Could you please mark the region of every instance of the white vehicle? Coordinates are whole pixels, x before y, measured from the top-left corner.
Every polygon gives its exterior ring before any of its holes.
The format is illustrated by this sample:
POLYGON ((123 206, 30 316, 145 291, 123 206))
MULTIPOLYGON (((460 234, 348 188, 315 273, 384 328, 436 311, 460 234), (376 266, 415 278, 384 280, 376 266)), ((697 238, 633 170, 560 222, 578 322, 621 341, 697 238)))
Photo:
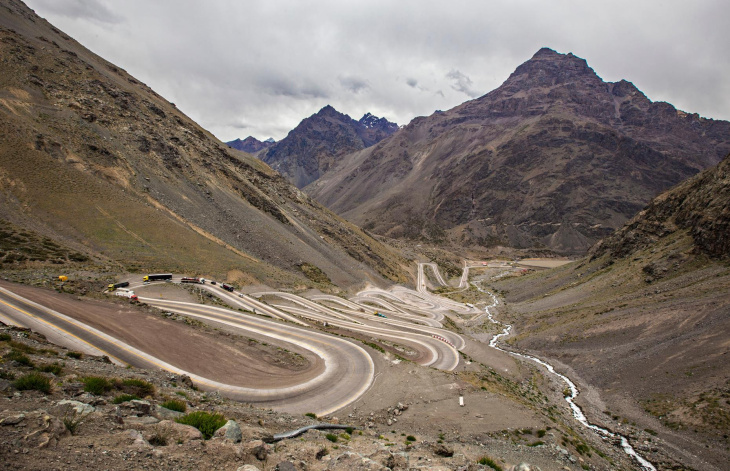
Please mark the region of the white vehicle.
POLYGON ((128 298, 132 300, 136 300, 137 299, 137 295, 135 294, 133 290, 127 289, 118 289, 115 291, 115 295, 128 298))

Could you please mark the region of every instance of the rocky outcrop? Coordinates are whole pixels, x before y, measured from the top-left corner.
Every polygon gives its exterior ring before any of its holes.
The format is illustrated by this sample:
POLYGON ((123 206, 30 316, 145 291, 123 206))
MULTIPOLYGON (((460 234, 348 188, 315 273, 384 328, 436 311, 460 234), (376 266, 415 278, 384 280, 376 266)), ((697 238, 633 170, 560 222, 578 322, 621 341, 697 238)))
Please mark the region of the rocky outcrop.
MULTIPOLYGON (((617 232, 592 248, 590 254, 593 259, 607 253, 619 258, 628 256, 638 250, 653 246, 659 241, 672 235, 679 231, 687 231, 694 243, 694 251, 718 259, 726 259, 730 257, 730 155, 716 166, 683 183, 654 199, 648 206, 617 232)), ((668 268, 653 264, 643 270, 651 277, 665 273, 668 268)))
POLYGON ((507 245, 523 248, 546 247, 562 253, 585 253, 592 244, 622 226, 657 194, 715 164, 730 151, 730 123, 705 118, 675 109, 671 104, 651 101, 629 81, 605 82, 581 58, 544 48, 523 64, 496 90, 445 112, 417 118, 389 138, 372 147, 342 158, 340 163, 305 190, 338 213, 372 231, 389 236, 477 246, 507 245))
POLYGON ((368 113, 357 121, 327 105, 317 113, 305 119, 283 139, 260 155, 261 159, 290 180, 297 187, 302 188, 314 181, 330 169, 341 156, 370 147, 396 131, 399 127, 383 118, 378 118, 368 113))

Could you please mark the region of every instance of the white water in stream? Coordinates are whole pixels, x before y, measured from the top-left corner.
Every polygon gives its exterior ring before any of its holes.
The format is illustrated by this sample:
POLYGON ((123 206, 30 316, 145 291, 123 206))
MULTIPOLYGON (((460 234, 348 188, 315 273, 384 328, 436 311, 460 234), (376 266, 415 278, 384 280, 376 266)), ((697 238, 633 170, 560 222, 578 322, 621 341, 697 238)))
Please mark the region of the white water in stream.
POLYGON ((527 359, 539 364, 546 368, 549 372, 561 378, 570 388, 571 394, 564 398, 571 408, 574 417, 582 424, 605 438, 619 438, 624 452, 636 460, 644 471, 656 471, 656 468, 648 461, 641 456, 631 445, 626 437, 620 434, 612 432, 596 425, 589 423, 581 408, 575 403, 575 399, 578 395, 579 391, 574 383, 566 376, 555 371, 554 367, 550 364, 540 359, 530 355, 517 353, 496 346, 499 339, 510 334, 512 327, 510 324, 504 324, 494 319, 490 310, 499 303, 498 299, 490 292, 483 290, 476 283, 471 284, 482 293, 488 294, 492 297, 493 301, 491 305, 485 307, 485 311, 489 319, 492 323, 505 326, 503 332, 493 336, 489 343, 489 346, 511 355, 527 359))

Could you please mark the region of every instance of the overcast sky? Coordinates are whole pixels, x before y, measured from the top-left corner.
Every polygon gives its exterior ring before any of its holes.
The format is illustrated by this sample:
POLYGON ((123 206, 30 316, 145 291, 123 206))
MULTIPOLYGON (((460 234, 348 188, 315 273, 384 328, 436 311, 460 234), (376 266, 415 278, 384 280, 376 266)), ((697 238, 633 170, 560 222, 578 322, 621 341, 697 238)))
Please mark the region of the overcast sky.
POLYGON ((417 116, 448 109, 497 88, 511 72, 543 46, 582 57, 605 81, 630 80, 653 101, 667 101, 682 110, 713 118, 730 120, 730 2, 726 0, 611 1, 606 2, 555 0, 518 1, 402 0, 280 0, 25 0, 36 12, 98 54, 140 79, 223 141, 248 137, 281 139, 303 119, 328 104, 358 120, 367 111, 404 125, 417 116))

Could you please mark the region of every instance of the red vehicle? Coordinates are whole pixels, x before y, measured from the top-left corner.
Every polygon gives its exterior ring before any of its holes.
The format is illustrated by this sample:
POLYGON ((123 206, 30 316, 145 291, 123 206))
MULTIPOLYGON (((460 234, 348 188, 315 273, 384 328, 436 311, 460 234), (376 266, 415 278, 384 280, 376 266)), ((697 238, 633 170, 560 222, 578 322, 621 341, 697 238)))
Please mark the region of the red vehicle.
POLYGON ((181 279, 181 283, 192 283, 203 284, 203 282, 200 278, 192 277, 182 277, 181 279))
POLYGON ((234 291, 234 287, 225 283, 222 283, 221 286, 224 290, 226 290, 230 292, 232 292, 234 291))

